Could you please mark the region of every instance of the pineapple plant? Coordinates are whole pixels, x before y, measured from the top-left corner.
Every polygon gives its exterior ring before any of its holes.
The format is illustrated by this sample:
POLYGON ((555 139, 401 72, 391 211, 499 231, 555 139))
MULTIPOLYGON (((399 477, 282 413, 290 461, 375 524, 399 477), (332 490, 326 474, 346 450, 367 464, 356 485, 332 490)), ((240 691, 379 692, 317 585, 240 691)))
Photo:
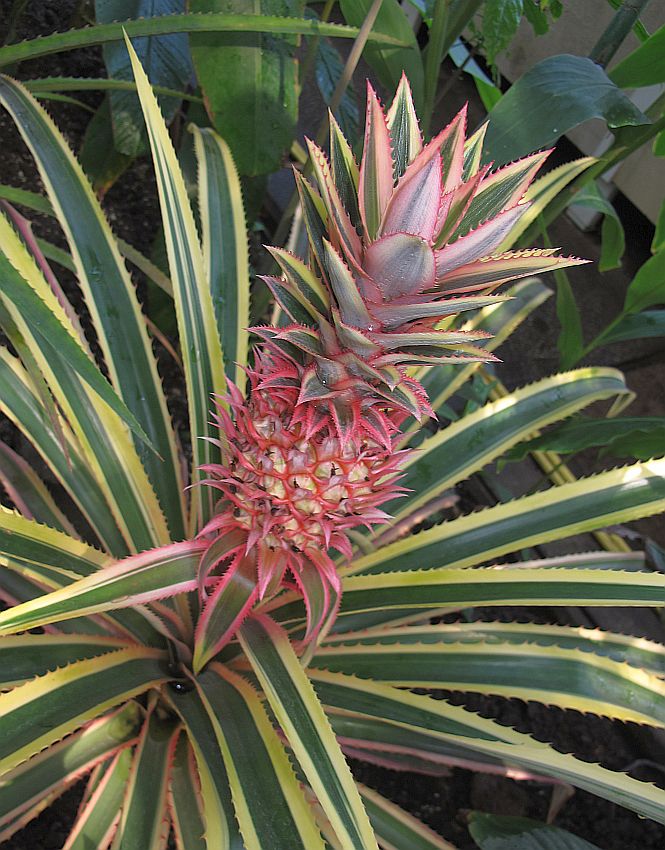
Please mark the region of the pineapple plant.
POLYGON ((171 835, 180 850, 374 850, 381 848, 449 850, 449 843, 350 773, 346 756, 435 773, 451 763, 570 782, 662 822, 665 794, 655 787, 582 760, 424 692, 422 688, 459 688, 513 696, 663 727, 663 647, 631 637, 520 623, 432 623, 440 610, 466 612, 478 605, 665 605, 665 580, 645 569, 644 553, 602 551, 509 564, 503 556, 546 541, 665 509, 665 460, 636 464, 509 502, 386 543, 379 530, 389 522, 409 527, 427 504, 528 436, 591 403, 628 396, 623 376, 611 369, 579 369, 520 389, 408 447, 418 419, 430 415, 548 293, 538 280, 518 280, 499 296, 499 283, 578 261, 541 251, 490 253, 507 239, 526 208, 522 198, 543 154, 493 173, 479 166, 481 133, 464 142, 462 117, 424 146, 404 80, 385 118, 370 90, 365 148, 359 169, 333 122, 330 163, 312 147, 318 190, 298 178, 312 256, 305 259, 272 249, 283 275, 268 280, 285 321, 255 330, 262 342, 248 357, 248 261, 241 238, 222 256, 214 234, 244 230, 239 184, 225 143, 213 132, 193 127, 198 168, 200 233, 173 148, 144 72, 131 54, 154 160, 169 258, 169 281, 180 337, 192 454, 189 471, 172 426, 143 317, 117 243, 77 162, 45 110, 15 80, 0 78, 0 99, 28 143, 65 236, 107 369, 100 372, 39 248, 20 219, 0 215, 0 322, 13 347, 0 349, 0 407, 33 444, 77 510, 62 509, 26 460, 2 446, 0 472, 17 508, 0 510, 0 707, 0 841, 6 840, 83 777, 86 787, 65 850, 145 848, 164 850, 171 835))

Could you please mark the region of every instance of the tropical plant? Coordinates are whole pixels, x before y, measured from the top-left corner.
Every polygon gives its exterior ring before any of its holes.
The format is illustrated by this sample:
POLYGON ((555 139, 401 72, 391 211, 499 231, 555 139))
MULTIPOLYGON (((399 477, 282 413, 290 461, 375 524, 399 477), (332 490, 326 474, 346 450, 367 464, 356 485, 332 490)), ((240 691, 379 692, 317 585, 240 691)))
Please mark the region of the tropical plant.
POLYGON ((0 772, 0 838, 6 839, 84 775, 87 779, 80 809, 65 847, 165 848, 170 832, 180 848, 449 848, 449 844, 381 795, 353 781, 344 755, 435 772, 450 762, 501 771, 511 766, 572 783, 663 822, 664 791, 578 759, 474 713, 415 691, 443 687, 515 696, 661 727, 665 724, 662 646, 625 636, 522 623, 433 622, 438 614, 484 605, 665 605, 665 577, 645 570, 643 554, 596 552, 521 562, 500 559, 531 546, 665 509, 665 459, 633 465, 412 532, 448 490, 539 429, 590 404, 626 395, 623 379, 614 369, 584 369, 548 378, 484 406, 430 437, 417 428, 417 417, 439 408, 488 356, 468 341, 487 337, 486 351, 498 345, 548 293, 536 279, 519 280, 501 297, 487 293, 509 278, 570 261, 539 252, 484 257, 528 206, 520 201, 542 156, 491 173, 477 168, 481 136, 464 141, 463 118, 423 147, 405 82, 385 118, 371 90, 364 153, 359 169, 333 121, 330 164, 314 150, 321 193, 299 180, 311 240, 312 264, 276 249, 284 277, 269 280, 285 317, 258 330, 262 343, 251 358, 248 349, 248 281, 241 197, 228 147, 214 132, 192 127, 198 161, 200 234, 163 118, 135 54, 131 54, 159 189, 178 327, 190 421, 184 451, 174 431, 140 307, 113 235, 79 166, 50 118, 19 83, 1 78, 0 98, 29 146, 67 241, 109 381, 99 369, 73 310, 23 219, 0 216, 1 323, 12 348, 0 349, 0 406, 33 446, 63 491, 57 503, 31 464, 5 446, 0 454, 1 475, 17 509, 0 512, 0 592, 9 606, 0 616, 0 772), (210 421, 211 395, 219 415, 210 421), (410 442, 419 451, 398 454, 410 442))

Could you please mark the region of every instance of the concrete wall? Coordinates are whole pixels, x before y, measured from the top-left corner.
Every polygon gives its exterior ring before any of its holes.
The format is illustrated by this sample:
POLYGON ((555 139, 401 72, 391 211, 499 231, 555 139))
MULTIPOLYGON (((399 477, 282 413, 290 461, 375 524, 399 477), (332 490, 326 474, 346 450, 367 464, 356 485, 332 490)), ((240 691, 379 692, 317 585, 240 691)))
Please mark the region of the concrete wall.
MULTIPOLYGON (((509 48, 498 60, 499 69, 510 81, 514 81, 535 64, 546 57, 561 53, 588 55, 598 38, 612 18, 614 13, 607 0, 564 0, 565 11, 545 36, 536 37, 530 25, 524 20, 516 37, 509 48)), ((629 157, 612 176, 613 183, 655 224, 665 193, 665 158, 655 158, 649 149, 642 149, 629 157)), ((599 154, 611 139, 602 121, 592 120, 569 133, 570 140, 587 155, 599 154)), ((641 19, 650 33, 665 24, 665 0, 652 0, 641 19)), ((632 32, 609 67, 634 49, 640 43, 632 32)), ((645 103, 643 99, 636 102, 641 109, 655 99, 661 88, 654 87, 647 95, 651 98, 645 103)))

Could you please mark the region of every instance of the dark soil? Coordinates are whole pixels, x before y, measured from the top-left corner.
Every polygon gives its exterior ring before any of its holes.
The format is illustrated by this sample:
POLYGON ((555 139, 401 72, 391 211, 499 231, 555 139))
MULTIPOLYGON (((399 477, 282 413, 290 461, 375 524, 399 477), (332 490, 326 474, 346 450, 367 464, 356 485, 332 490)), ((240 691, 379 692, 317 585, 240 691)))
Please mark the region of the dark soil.
MULTIPOLYGON (((358 779, 375 788, 421 819, 462 850, 475 847, 466 828, 465 815, 470 809, 545 819, 550 804, 551 786, 532 781, 520 781, 454 768, 448 776, 434 778, 420 774, 399 772, 355 761, 353 767, 358 779)), ((446 695, 454 704, 463 704, 505 724, 553 743, 558 750, 571 753, 665 787, 665 743, 643 727, 614 723, 598 718, 517 701, 455 693, 446 695)), ((665 845, 665 827, 596 797, 578 790, 561 810, 554 822, 607 850, 661 850, 665 845)), ((159 215, 151 167, 145 159, 137 160, 105 197, 104 205, 117 234, 146 253, 150 252, 159 215)), ((59 801, 3 846, 7 850, 56 850, 63 845, 83 787, 79 786, 67 792, 59 801)), ((35 190, 41 189, 33 164, 7 113, 0 113, 0 182, 35 190)), ((19 79, 41 76, 104 76, 100 49, 91 49, 47 57, 21 65, 15 72, 19 79)), ((46 0, 29 4, 20 21, 18 39, 67 28, 78 13, 79 4, 71 0, 46 0)), ((47 106, 76 151, 80 145, 90 113, 73 106, 52 102, 47 106)), ((62 235, 52 220, 32 216, 38 234, 64 246, 62 235)), ((0 423, 0 436, 15 444, 20 451, 29 450, 28 444, 4 423, 0 423)), ((657 621, 648 613, 649 627, 639 622, 639 612, 631 616, 635 633, 656 630, 662 639, 657 621)), ((539 610, 535 612, 518 612, 543 621, 560 622, 560 612, 539 610)), ((0 0, 0 21, 7 21, 12 0, 0 0)), ((92 92, 76 96, 94 108, 101 98, 92 92)), ((75 282, 64 274, 63 281, 69 293, 75 293, 75 282)), ((171 394, 171 403, 178 409, 178 400, 171 394)), ((0 43, 5 37, 0 25, 0 43)))

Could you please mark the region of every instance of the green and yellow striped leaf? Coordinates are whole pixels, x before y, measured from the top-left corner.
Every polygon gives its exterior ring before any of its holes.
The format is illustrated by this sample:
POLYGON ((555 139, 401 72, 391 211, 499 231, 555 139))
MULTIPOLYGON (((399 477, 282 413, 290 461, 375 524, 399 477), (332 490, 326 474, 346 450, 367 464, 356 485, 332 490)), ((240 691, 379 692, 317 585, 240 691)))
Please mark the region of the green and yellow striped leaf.
POLYGON ((0 774, 5 773, 90 720, 128 699, 170 679, 163 653, 157 650, 136 647, 106 654, 102 661, 96 658, 79 661, 24 684, 10 692, 0 695, 0 774))
MULTIPOLYGON (((224 394, 226 386, 222 351, 213 302, 210 283, 206 278, 204 261, 193 215, 179 163, 155 96, 133 48, 126 39, 152 152, 162 213, 187 390, 192 451, 192 484, 200 480, 199 466, 219 460, 219 449, 205 437, 219 438, 218 428, 210 421, 211 394, 224 394)), ((212 507, 211 488, 195 487, 193 491, 193 516, 190 520, 189 531, 195 531, 209 518, 212 507)))
POLYGON ((184 504, 182 496, 182 484, 173 431, 145 322, 135 291, 113 236, 86 176, 50 117, 29 93, 13 80, 3 79, 0 83, 0 100, 10 112, 35 159, 50 200, 67 238, 78 279, 95 326, 96 332, 113 385, 154 446, 153 452, 136 439, 136 447, 168 520, 172 535, 178 536, 184 533, 184 504))
POLYGON ((388 645, 381 643, 337 646, 320 649, 311 662, 314 667, 354 675, 403 687, 442 688, 519 698, 662 728, 665 724, 665 681, 656 675, 627 664, 579 650, 532 644, 496 644, 485 640, 474 643, 452 643, 402 644, 398 640, 388 645))
POLYGON ((455 850, 454 846, 439 836, 421 821, 375 791, 358 783, 359 791, 380 845, 385 850, 455 850))
POLYGON ((2 778, 0 801, 0 828, 29 809, 42 798, 47 796, 61 784, 78 778, 109 755, 114 755, 119 749, 128 745, 137 736, 140 726, 140 710, 136 703, 130 702, 120 710, 93 722, 85 728, 42 752, 20 765, 2 778))
POLYGON ((204 836, 207 850, 246 850, 238 828, 232 803, 229 782, 216 732, 206 706, 202 702, 199 690, 184 682, 184 687, 170 691, 167 696, 184 723, 189 743, 194 754, 199 778, 203 820, 205 828, 204 836))
POLYGON ((117 649, 129 648, 127 641, 116 637, 86 635, 23 634, 0 639, 0 689, 7 690, 37 676, 43 675, 50 670, 61 668, 75 661, 96 657, 117 649))
POLYGON ((88 850, 92 847, 107 847, 116 830, 132 760, 131 750, 125 749, 119 753, 106 768, 88 800, 84 802, 65 844, 62 850, 88 850))
MULTIPOLYGON (((463 417, 420 444, 417 451, 403 464, 407 474, 399 481, 409 492, 398 502, 388 504, 385 509, 397 521, 488 464, 514 445, 548 424, 567 417, 595 401, 630 394, 622 374, 616 370, 593 367, 555 375, 522 388, 463 417)), ((374 534, 381 535, 381 527, 374 534)))
POLYGON ((179 593, 197 590, 197 566, 206 544, 199 540, 172 544, 156 550, 151 550, 111 564, 60 589, 0 613, 0 634, 9 634, 66 619, 84 616, 120 608, 130 608, 179 593))
POLYGON ((654 514, 665 509, 665 458, 609 471, 496 506, 453 520, 397 542, 357 559, 348 569, 349 573, 404 571, 440 567, 468 567, 534 545, 654 514))
POLYGON ((74 436, 66 423, 60 423, 60 430, 44 414, 43 407, 28 374, 19 361, 4 348, 0 348, 0 409, 22 432, 33 445, 80 510, 103 546, 118 557, 128 554, 128 549, 106 500, 104 493, 92 471, 82 456, 74 436), (64 437, 65 452, 61 442, 64 437))
POLYGON ((324 844, 283 745, 279 739, 256 691, 240 677, 226 670, 220 665, 214 664, 197 679, 197 687, 214 729, 227 771, 235 812, 247 848, 272 850, 323 849, 324 844))
POLYGON ((209 128, 201 129, 191 124, 198 164, 198 198, 201 221, 202 247, 206 278, 209 282, 217 325, 219 329, 227 377, 243 391, 247 379, 243 367, 247 365, 250 289, 249 263, 246 225, 240 181, 228 145, 219 135, 209 128))
POLYGON ((203 818, 200 782, 192 749, 185 734, 178 738, 174 760, 170 771, 169 806, 176 846, 180 850, 206 850, 205 829, 203 818))
POLYGON ((444 701, 418 695, 383 684, 329 672, 312 670, 310 674, 320 698, 327 707, 338 734, 346 735, 353 727, 353 714, 357 715, 365 734, 370 731, 376 744, 380 744, 383 739, 390 740, 393 731, 405 742, 410 738, 425 751, 435 751, 439 745, 452 745, 468 754, 478 753, 561 780, 610 800, 661 823, 665 822, 665 791, 630 777, 558 752, 549 745, 444 701), (351 724, 343 724, 346 718, 351 724))
POLYGON ((167 844, 170 828, 167 816, 167 796, 170 766, 173 759, 179 732, 177 724, 174 720, 160 720, 153 710, 145 721, 135 751, 122 805, 122 812, 114 844, 119 850, 138 848, 142 850, 164 850, 167 844))
POLYGON ((239 631, 239 639, 265 694, 269 704, 285 734, 305 775, 342 845, 349 850, 376 850, 376 841, 353 779, 321 706, 287 636, 280 627, 265 617, 250 619, 239 631))

